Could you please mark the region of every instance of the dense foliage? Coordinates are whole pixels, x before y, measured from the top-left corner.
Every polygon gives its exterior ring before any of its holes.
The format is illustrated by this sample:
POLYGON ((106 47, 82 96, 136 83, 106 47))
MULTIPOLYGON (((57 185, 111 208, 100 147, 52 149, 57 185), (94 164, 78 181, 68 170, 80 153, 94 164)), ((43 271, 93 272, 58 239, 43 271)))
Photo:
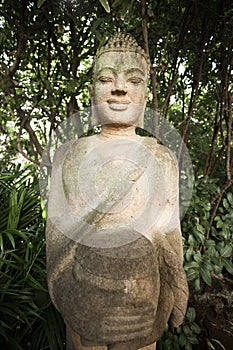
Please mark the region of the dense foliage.
POLYGON ((22 169, 17 165, 3 167, 0 174, 0 193, 1 197, 0 214, 0 263, 1 267, 0 278, 0 347, 5 350, 10 349, 19 349, 23 350, 30 349, 62 349, 64 338, 64 326, 59 314, 55 310, 51 303, 47 289, 46 278, 46 268, 44 226, 45 216, 42 212, 38 182, 34 175, 34 167, 22 169))
MULTIPOLYGON (((112 33, 118 30, 132 33, 149 54, 152 61, 149 106, 155 111, 145 119, 145 131, 156 134, 158 112, 167 119, 179 132, 188 147, 194 168, 195 180, 192 200, 182 224, 184 247, 184 264, 190 286, 202 293, 203 285, 210 286, 214 278, 232 280, 233 271, 232 256, 233 237, 232 138, 232 112, 233 18, 232 0, 124 0, 76 0, 3 0, 0 5, 0 101, 1 158, 2 166, 0 180, 1 206, 0 235, 1 263, 0 288, 0 347, 4 349, 48 349, 55 350, 64 348, 64 327, 59 315, 51 304, 47 291, 45 265, 45 242, 44 237, 45 215, 41 205, 35 168, 41 161, 42 153, 51 135, 62 122, 72 115, 76 116, 76 132, 78 136, 88 134, 90 127, 89 98, 88 89, 91 79, 91 67, 94 53, 112 33), (23 159, 35 166, 33 171, 31 167, 13 165, 23 159)), ((198 343, 202 329, 198 327, 194 307, 190 305, 183 325, 176 331, 168 330, 158 345, 158 349, 191 349, 198 343)), ((214 348, 213 342, 208 338, 209 349, 214 348)))

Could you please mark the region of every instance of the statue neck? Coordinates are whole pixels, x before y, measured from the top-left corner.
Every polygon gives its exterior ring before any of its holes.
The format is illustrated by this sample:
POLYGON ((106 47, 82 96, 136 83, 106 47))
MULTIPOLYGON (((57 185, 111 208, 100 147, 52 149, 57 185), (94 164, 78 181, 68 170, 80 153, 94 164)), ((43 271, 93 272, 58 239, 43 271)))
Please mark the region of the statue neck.
POLYGON ((112 124, 106 124, 108 125, 103 125, 102 128, 100 135, 101 137, 108 138, 134 138, 134 139, 138 138, 138 137, 135 132, 135 126, 127 126, 112 124))

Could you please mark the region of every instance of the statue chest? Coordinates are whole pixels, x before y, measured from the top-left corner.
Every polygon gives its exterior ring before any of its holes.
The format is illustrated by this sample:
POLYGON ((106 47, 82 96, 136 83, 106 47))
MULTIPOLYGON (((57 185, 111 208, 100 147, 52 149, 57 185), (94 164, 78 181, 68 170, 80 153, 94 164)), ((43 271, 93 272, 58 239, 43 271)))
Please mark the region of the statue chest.
POLYGON ((140 143, 126 140, 122 140, 121 142, 113 140, 112 142, 102 143, 80 150, 74 148, 72 152, 68 153, 63 166, 62 180, 64 192, 71 209, 77 216, 102 229, 126 226, 141 230, 149 229, 159 218, 166 202, 165 174, 160 161, 140 143))

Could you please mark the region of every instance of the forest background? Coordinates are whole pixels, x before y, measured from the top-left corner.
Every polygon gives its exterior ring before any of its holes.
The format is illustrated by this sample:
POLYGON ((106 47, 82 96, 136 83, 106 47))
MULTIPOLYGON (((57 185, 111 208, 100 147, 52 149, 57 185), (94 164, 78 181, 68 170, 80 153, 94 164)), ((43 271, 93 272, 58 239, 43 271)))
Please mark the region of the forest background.
MULTIPOLYGON (((233 277, 232 249, 233 245, 232 129, 233 67, 233 6, 231 0, 82 0, 2 0, 0 4, 0 109, 1 150, 0 189, 0 349, 54 350, 65 349, 65 333, 63 321, 51 303, 48 293, 46 279, 45 236, 46 208, 40 197, 39 178, 45 173, 39 171, 44 150, 50 142, 51 135, 56 134, 58 141, 64 141, 68 118, 75 115, 73 130, 78 138, 99 131, 91 129, 90 103, 88 89, 91 79, 91 70, 94 54, 107 38, 119 30, 132 34, 149 55, 152 63, 148 106, 153 112, 145 123, 145 129, 137 132, 156 136, 159 116, 163 117, 177 131, 188 148, 192 164, 194 176, 192 198, 182 222, 184 253, 184 266, 190 286, 189 306, 183 325, 175 330, 167 328, 162 339, 158 343, 157 348, 166 350, 175 349, 232 349, 233 313, 233 277), (60 133, 58 126, 65 125, 60 133)), ((50 154, 46 153, 46 172, 50 172, 50 154)))

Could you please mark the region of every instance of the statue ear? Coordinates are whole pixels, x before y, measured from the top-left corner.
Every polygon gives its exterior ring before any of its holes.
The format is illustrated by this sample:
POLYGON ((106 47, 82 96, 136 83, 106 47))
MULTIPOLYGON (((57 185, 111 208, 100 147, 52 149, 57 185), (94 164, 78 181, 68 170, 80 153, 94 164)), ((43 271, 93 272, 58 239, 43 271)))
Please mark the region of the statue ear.
POLYGON ((96 107, 94 103, 94 94, 93 90, 94 90, 92 83, 90 86, 89 84, 89 94, 91 102, 91 126, 93 127, 99 124, 99 121, 96 110, 96 107))
POLYGON ((91 101, 92 104, 93 102, 93 86, 94 85, 90 84, 88 90, 89 90, 89 94, 91 101))

